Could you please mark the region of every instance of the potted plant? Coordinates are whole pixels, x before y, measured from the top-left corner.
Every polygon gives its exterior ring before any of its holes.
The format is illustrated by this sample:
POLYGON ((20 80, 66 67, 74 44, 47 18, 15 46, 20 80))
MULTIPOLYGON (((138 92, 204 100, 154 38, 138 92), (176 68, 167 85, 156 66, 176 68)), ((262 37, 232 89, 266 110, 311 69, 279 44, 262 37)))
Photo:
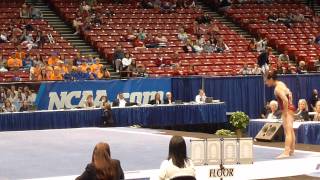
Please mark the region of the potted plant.
POLYGON ((245 129, 249 123, 249 116, 243 112, 238 111, 233 113, 232 114, 230 118, 230 122, 236 129, 236 133, 238 138, 241 138, 242 136, 242 129, 245 129))

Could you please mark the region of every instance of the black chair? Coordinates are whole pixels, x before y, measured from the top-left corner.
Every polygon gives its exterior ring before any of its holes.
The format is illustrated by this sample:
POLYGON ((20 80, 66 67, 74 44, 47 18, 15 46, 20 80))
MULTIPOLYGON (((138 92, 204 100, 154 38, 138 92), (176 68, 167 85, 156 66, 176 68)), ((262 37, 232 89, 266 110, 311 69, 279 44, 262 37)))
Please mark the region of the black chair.
POLYGON ((179 176, 181 177, 176 177, 169 180, 196 180, 196 178, 192 176, 179 176))

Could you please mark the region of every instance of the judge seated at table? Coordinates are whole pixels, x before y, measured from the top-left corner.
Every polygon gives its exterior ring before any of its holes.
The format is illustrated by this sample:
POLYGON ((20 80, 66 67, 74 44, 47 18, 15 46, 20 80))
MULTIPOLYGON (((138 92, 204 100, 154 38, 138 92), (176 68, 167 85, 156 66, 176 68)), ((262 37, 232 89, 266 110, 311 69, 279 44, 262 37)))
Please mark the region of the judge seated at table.
POLYGON ((308 121, 309 119, 308 105, 306 100, 304 99, 300 99, 298 103, 298 108, 295 115, 295 119, 298 120, 308 121))
POLYGON ((273 99, 270 103, 270 108, 271 112, 267 114, 267 119, 271 120, 272 119, 280 119, 281 117, 281 112, 282 111, 278 110, 278 102, 274 100, 273 99))
POLYGON ((125 99, 123 93, 119 93, 117 97, 118 98, 114 100, 112 104, 113 107, 125 107, 129 104, 128 103, 125 99))
POLYGON ((172 93, 171 92, 167 92, 166 94, 166 98, 164 100, 164 104, 173 104, 174 100, 173 99, 172 93))
POLYGON ((317 101, 315 107, 315 112, 316 114, 314 116, 314 121, 320 121, 320 101, 317 101))
POLYGON ((199 104, 205 103, 206 99, 206 95, 204 90, 202 88, 201 90, 200 88, 199 93, 196 97, 195 100, 196 103, 201 103, 199 104))
POLYGON ((149 101, 148 105, 149 104, 154 105, 158 105, 162 103, 161 101, 161 97, 159 93, 156 93, 154 99, 149 101))
POLYGON ((84 108, 90 109, 95 108, 94 103, 93 96, 92 95, 88 95, 84 104, 84 108))

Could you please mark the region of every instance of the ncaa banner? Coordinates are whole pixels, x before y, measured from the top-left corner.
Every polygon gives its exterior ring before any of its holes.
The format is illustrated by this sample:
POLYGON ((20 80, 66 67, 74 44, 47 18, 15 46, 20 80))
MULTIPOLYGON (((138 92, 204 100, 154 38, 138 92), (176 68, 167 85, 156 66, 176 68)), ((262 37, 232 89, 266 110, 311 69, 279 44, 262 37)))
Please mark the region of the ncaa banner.
POLYGON ((163 100, 165 93, 171 91, 171 78, 158 78, 156 79, 141 79, 119 80, 105 80, 95 81, 61 82, 52 82, 42 83, 39 90, 36 100, 36 105, 39 110, 67 109, 82 107, 88 95, 93 95, 94 99, 95 105, 99 105, 102 96, 107 96, 109 101, 116 99, 118 93, 121 92, 123 93, 125 98, 132 102, 143 104, 147 104, 149 100, 153 99, 155 94, 158 92, 163 100))

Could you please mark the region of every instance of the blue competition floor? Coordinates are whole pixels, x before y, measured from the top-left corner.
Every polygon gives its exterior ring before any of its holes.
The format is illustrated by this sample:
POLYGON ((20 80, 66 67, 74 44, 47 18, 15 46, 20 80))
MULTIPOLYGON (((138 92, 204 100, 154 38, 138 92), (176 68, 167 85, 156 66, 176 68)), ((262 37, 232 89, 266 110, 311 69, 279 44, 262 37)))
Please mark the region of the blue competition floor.
MULTIPOLYGON (((101 141, 105 141, 109 143, 111 147, 111 153, 113 158, 121 160, 122 166, 125 171, 153 169, 159 168, 161 161, 166 158, 170 136, 163 135, 158 130, 123 128, 110 128, 106 129, 92 128, 83 128, 81 129, 65 129, 34 131, 0 132, 0 179, 5 178, 12 179, 35 178, 76 175, 81 173, 84 169, 87 163, 90 162, 93 148, 95 144, 101 141)), ((266 161, 272 159, 281 153, 281 149, 258 147, 254 147, 254 161, 266 161)), ((311 153, 297 152, 295 158, 301 158, 315 156, 311 153)), ((189 139, 186 140, 189 147, 189 139)))

